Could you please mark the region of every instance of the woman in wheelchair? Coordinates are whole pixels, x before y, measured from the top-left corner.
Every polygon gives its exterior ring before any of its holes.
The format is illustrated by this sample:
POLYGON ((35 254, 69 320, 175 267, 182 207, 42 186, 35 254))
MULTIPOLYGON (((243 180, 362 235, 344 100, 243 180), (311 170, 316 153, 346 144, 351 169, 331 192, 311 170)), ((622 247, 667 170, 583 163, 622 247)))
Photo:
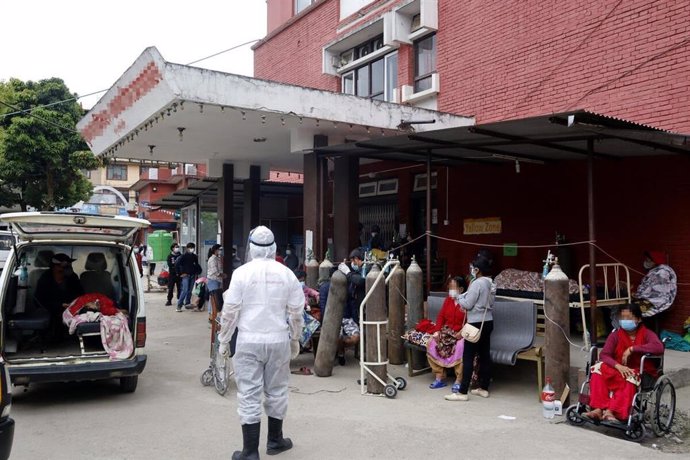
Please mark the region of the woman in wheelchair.
MULTIPOLYGON (((628 418, 634 396, 640 383, 641 378, 639 371, 642 356, 646 354, 662 355, 664 350, 664 346, 655 333, 643 325, 641 307, 636 304, 629 304, 620 308, 619 313, 620 328, 613 331, 608 337, 600 354, 600 360, 591 368, 590 395, 590 411, 582 415, 593 420, 602 420, 611 422, 628 418)), ((656 366, 651 361, 645 361, 644 373, 656 378, 658 373, 656 366)))

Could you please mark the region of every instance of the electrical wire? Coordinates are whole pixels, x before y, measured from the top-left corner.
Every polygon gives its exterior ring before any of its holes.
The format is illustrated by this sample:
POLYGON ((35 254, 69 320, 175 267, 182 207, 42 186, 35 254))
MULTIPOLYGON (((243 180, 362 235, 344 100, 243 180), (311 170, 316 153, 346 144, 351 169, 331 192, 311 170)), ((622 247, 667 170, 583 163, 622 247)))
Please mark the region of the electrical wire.
MULTIPOLYGON (((60 129, 65 130, 72 133, 80 134, 79 132, 72 128, 58 124, 45 118, 39 116, 29 112, 29 115, 39 120, 49 124, 60 129)), ((4 105, 15 110, 19 110, 18 107, 12 105, 4 101, 0 100, 0 104, 4 105)))
POLYGON ((298 394, 303 395, 315 395, 321 393, 341 393, 347 389, 348 388, 344 387, 339 390, 329 390, 323 389, 312 392, 304 392, 300 391, 298 387, 290 386, 289 387, 290 393, 298 394))
MULTIPOLYGON (((563 247, 567 246, 586 245, 593 244, 596 242, 592 240, 586 240, 588 241, 583 241, 568 243, 556 244, 524 245, 511 245, 511 247, 522 249, 553 248, 554 246, 563 247)), ((479 243, 448 238, 435 235, 428 231, 431 237, 442 240, 462 244, 473 246, 495 248, 503 248, 506 246, 502 244, 491 244, 479 243)))
POLYGON ((224 50, 191 62, 185 65, 191 66, 192 65, 200 62, 217 56, 236 49, 247 45, 250 44, 260 41, 262 39, 253 39, 255 40, 248 41, 224 50))
MULTIPOLYGON (((14 108, 15 112, 2 114, 2 118, 9 116, 25 113, 29 113, 35 109, 49 107, 85 98, 91 96, 103 93, 109 90, 111 88, 107 88, 102 90, 96 91, 67 99, 33 107, 29 109, 21 110, 14 108)), ((192 65, 217 56, 233 50, 261 40, 262 39, 255 39, 235 46, 191 62, 185 65, 192 65)))
POLYGON ((102 93, 107 91, 108 89, 93 92, 80 96, 78 96, 42 105, 35 106, 31 108, 23 110, 18 110, 13 112, 2 114, 2 118, 9 116, 25 113, 31 112, 36 109, 50 107, 64 103, 72 101, 76 101, 83 98, 102 93))

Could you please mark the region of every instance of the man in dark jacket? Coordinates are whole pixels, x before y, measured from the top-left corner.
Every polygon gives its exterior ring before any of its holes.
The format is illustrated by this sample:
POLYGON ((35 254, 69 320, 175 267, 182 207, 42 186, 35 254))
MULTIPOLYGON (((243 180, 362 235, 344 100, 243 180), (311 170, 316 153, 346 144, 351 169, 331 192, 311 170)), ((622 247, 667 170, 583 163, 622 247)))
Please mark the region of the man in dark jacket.
POLYGON ((196 276, 201 273, 201 267, 199 264, 197 255, 195 253, 195 244, 191 242, 186 245, 186 252, 178 258, 175 264, 176 271, 181 280, 181 292, 177 304, 176 312, 182 312, 185 305, 190 305, 193 285, 196 276))
POLYGON ((170 246, 171 253, 167 257, 167 263, 169 275, 167 289, 168 287, 166 307, 171 305, 174 288, 177 287, 177 299, 179 300, 181 292, 180 279, 175 267, 177 261, 181 256, 179 244, 175 243, 170 246))
POLYGON ((341 328, 341 335, 338 350, 338 360, 341 365, 345 365, 345 357, 344 353, 346 347, 357 347, 360 338, 359 321, 359 311, 360 305, 365 295, 364 256, 360 249, 355 249, 350 254, 350 261, 347 263, 341 263, 337 269, 346 275, 348 283, 348 292, 347 301, 343 315, 343 320, 341 328))

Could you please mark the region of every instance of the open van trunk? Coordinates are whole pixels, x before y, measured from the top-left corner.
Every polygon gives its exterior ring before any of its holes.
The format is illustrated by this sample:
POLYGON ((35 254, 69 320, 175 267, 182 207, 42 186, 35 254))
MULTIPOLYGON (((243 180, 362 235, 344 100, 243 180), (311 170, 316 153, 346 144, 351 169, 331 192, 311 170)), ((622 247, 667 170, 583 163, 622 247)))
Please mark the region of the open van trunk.
MULTIPOLYGON (((116 307, 124 313, 131 338, 134 344, 139 310, 139 295, 135 278, 139 276, 136 265, 129 263, 131 256, 129 246, 117 243, 93 242, 75 243, 38 241, 32 244, 20 244, 7 267, 8 273, 3 278, 6 287, 1 286, 5 293, 2 306, 3 329, 2 333, 3 355, 10 364, 16 364, 58 361, 62 363, 87 360, 110 359, 104 347, 101 335, 101 325, 99 321, 89 321, 70 327, 64 322, 62 301, 67 301, 75 294, 100 294, 113 301, 116 307), (72 259, 73 275, 64 274, 73 282, 64 284, 68 288, 55 290, 56 285, 52 282, 51 263, 56 263, 55 255, 64 254, 72 259)), ((95 315, 86 314, 83 319, 95 319, 95 315)))

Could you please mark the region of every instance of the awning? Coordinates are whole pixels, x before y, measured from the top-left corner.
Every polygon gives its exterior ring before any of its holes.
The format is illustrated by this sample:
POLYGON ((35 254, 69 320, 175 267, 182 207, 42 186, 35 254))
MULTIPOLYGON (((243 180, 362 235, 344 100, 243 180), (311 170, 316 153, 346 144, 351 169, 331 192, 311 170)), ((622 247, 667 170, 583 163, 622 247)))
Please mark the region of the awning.
MULTIPOLYGON (((178 209, 191 205, 199 198, 203 198, 202 207, 215 210, 217 206, 217 183, 219 179, 211 178, 204 178, 196 180, 190 182, 186 188, 178 190, 163 197, 151 203, 151 207, 159 207, 169 209, 178 209)), ((275 195, 282 196, 300 194, 302 193, 302 184, 277 183, 265 181, 261 182, 260 191, 261 195, 275 195)), ((232 185, 234 190, 233 197, 235 206, 242 205, 244 198, 244 185, 240 182, 236 182, 232 185)))
MULTIPOLYGON (((208 162, 217 165, 227 162, 235 163, 235 177, 242 177, 249 165, 260 165, 267 175, 268 170, 302 171, 302 154, 313 150, 315 136, 326 136, 330 144, 396 135, 411 121, 434 122, 418 126, 424 130, 473 125, 473 118, 342 94, 231 74, 167 62, 155 48, 147 48, 76 126, 95 154, 126 158, 193 163, 208 162)), ((219 168, 209 167, 211 176, 219 168)))
POLYGON ((435 162, 460 163, 474 162, 491 163, 508 161, 543 162, 566 160, 586 159, 588 155, 587 142, 593 141, 594 157, 619 158, 633 156, 646 156, 676 154, 690 154, 690 136, 677 134, 628 121, 581 110, 463 127, 402 135, 343 145, 318 148, 319 155, 332 157, 353 155, 364 158, 406 161, 426 161, 429 154, 435 162))

